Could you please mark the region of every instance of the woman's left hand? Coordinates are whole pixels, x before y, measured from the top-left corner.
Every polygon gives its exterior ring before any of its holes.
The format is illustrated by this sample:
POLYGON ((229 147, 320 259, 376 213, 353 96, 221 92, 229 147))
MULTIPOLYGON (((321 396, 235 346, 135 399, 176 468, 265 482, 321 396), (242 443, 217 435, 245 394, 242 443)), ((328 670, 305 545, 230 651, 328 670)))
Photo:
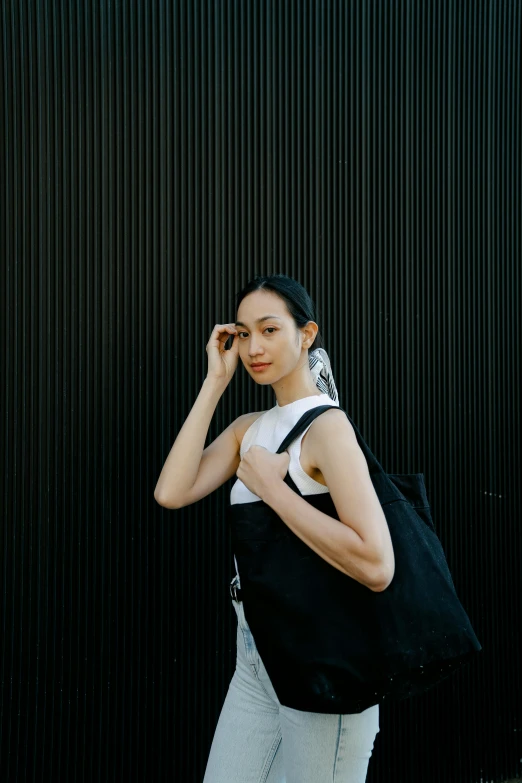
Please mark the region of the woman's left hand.
POLYGON ((245 453, 241 461, 236 474, 249 490, 263 500, 266 492, 269 488, 273 490, 274 484, 283 481, 287 473, 290 459, 289 453, 285 451, 279 454, 274 453, 259 445, 253 444, 245 453))

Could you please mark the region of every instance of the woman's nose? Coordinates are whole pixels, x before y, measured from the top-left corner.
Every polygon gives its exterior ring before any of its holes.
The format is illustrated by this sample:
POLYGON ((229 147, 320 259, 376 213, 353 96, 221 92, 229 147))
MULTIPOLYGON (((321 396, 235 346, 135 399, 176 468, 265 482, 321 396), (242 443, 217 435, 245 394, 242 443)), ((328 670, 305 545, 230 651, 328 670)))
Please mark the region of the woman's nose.
POLYGON ((252 358, 258 355, 259 351, 256 344, 252 340, 249 346, 249 356, 252 358))

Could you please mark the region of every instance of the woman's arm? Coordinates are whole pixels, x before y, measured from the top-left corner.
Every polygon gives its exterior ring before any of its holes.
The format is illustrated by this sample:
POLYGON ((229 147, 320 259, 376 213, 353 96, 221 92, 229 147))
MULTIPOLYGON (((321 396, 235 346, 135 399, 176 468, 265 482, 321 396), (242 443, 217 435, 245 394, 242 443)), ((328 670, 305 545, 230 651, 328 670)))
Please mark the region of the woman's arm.
POLYGON ((229 382, 222 382, 206 377, 199 394, 189 414, 177 436, 161 471, 153 496, 160 505, 175 507, 178 498, 183 498, 196 481, 202 457, 205 442, 210 424, 218 403, 229 382))
POLYGON ((375 591, 384 590, 391 582, 395 568, 394 552, 387 522, 370 477, 365 457, 358 443, 352 426, 343 411, 330 410, 315 419, 308 432, 309 450, 313 463, 322 473, 339 516, 340 521, 320 511, 294 492, 282 479, 267 486, 262 498, 306 544, 333 566, 375 591))

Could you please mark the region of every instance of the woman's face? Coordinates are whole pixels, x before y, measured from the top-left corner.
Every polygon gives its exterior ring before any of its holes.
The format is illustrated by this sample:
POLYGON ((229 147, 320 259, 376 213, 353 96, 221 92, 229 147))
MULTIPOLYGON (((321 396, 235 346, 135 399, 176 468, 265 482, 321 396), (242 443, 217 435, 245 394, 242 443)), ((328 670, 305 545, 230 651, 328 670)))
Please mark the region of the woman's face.
POLYGON ((315 337, 313 330, 314 322, 309 322, 308 327, 312 324, 312 329, 298 330, 292 317, 287 310, 286 303, 276 294, 261 289, 246 296, 242 301, 237 312, 236 328, 238 333, 239 353, 240 358, 249 373, 258 384, 273 384, 293 371, 302 356, 303 342, 305 340, 305 348, 309 347, 306 332, 313 334, 311 343, 315 337), (253 364, 268 365, 255 371, 253 364))

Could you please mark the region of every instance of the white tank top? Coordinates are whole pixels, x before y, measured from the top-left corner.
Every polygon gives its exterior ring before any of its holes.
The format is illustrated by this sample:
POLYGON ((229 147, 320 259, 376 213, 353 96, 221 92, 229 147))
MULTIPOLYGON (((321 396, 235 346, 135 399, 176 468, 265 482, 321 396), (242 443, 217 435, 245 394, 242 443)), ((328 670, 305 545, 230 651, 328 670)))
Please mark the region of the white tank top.
MULTIPOLYGON (((334 401, 326 393, 305 397, 283 406, 276 405, 259 416, 244 434, 240 449, 240 457, 253 445, 260 445, 275 453, 283 440, 304 413, 308 410, 321 405, 334 405, 339 406, 339 402, 334 401)), ((301 444, 302 440, 310 425, 293 441, 288 450, 290 458, 288 472, 298 488, 303 495, 325 493, 329 491, 327 487, 311 478, 303 469, 300 462, 301 444)), ((258 496, 251 492, 241 480, 237 479, 231 489, 230 504, 254 502, 261 500, 258 496)), ((235 580, 239 583, 239 578, 237 561, 234 555, 237 576, 235 580)))

